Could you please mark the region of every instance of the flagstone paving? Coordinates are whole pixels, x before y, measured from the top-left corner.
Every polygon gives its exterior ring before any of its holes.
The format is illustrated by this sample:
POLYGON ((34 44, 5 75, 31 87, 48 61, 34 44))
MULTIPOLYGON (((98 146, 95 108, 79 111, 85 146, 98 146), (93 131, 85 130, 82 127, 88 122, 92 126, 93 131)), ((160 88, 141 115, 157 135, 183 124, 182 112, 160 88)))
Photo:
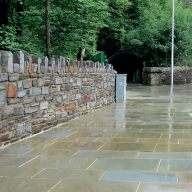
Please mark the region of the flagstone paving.
POLYGON ((41 192, 47 191, 56 192, 115 192, 119 191, 124 192, 187 192, 192 191, 192 84, 186 85, 175 85, 172 91, 170 86, 165 86, 153 87, 127 84, 127 98, 126 103, 116 103, 104 108, 98 110, 88 115, 80 117, 48 131, 23 140, 0 149, 0 192, 32 192, 30 191, 41 192))

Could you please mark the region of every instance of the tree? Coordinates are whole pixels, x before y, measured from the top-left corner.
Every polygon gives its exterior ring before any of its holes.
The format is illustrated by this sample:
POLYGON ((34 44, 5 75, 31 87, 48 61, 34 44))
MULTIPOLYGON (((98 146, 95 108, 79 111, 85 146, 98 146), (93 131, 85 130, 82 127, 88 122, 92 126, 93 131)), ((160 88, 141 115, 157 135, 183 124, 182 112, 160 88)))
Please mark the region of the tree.
POLYGON ((47 47, 46 53, 48 58, 52 57, 51 56, 51 52, 50 37, 50 0, 46 0, 46 49, 47 47))

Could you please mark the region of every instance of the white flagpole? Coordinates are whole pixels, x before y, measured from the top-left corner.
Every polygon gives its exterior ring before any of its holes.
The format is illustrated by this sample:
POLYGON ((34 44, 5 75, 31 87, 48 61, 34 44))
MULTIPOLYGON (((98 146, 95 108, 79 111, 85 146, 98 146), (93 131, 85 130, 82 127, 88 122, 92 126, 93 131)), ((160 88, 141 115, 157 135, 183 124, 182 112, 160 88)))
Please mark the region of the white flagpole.
POLYGON ((172 2, 173 6, 172 11, 172 47, 171 62, 171 86, 173 86, 173 75, 174 61, 174 0, 173 0, 173 4, 172 2))

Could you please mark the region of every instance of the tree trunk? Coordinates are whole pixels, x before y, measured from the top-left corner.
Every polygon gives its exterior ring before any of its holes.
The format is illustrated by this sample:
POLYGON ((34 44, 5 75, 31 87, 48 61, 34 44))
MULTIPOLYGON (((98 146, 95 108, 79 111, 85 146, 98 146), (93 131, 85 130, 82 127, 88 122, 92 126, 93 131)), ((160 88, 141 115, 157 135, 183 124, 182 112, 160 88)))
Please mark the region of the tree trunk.
POLYGON ((80 62, 83 63, 83 59, 85 52, 85 48, 81 48, 81 55, 80 62))
POLYGON ((50 0, 46 0, 46 50, 47 48, 46 53, 48 58, 52 57, 51 56, 51 52, 50 37, 50 0))

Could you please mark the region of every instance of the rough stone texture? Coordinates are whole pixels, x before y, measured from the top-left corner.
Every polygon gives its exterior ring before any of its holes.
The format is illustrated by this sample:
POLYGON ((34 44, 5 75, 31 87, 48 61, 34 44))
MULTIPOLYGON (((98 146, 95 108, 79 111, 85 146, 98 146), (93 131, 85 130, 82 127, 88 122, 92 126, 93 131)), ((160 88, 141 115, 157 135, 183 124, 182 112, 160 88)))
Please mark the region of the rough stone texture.
POLYGON ((42 95, 48 95, 49 93, 49 88, 42 88, 42 95))
POLYGON ((33 88, 29 90, 29 96, 34 96, 42 94, 41 93, 41 88, 33 88))
MULTIPOLYGON (((15 63, 19 64, 20 68, 20 73, 23 74, 24 74, 24 55, 22 51, 18 51, 14 53, 13 56, 13 63, 15 63)), ((14 69, 15 71, 15 66, 14 69)))
POLYGON ((12 84, 10 84, 8 88, 8 93, 7 97, 10 98, 15 98, 17 95, 17 86, 15 86, 12 84))
POLYGON ((8 79, 8 75, 2 74, 0 74, 0 82, 7 81, 8 79))
POLYGON ((8 98, 7 101, 8 104, 14 104, 21 103, 21 99, 19 98, 11 98, 13 99, 8 98))
POLYGON ((75 102, 71 103, 66 104, 65 109, 66 107, 66 111, 67 110, 75 109, 75 102))
POLYGON ((48 109, 48 102, 46 101, 44 101, 40 103, 40 110, 47 109, 48 109))
POLYGON ((27 107, 29 108, 25 108, 25 113, 28 114, 33 113, 38 111, 39 107, 27 107))
POLYGON ((14 110, 13 106, 11 106, 3 108, 3 115, 2 119, 6 119, 10 117, 14 114, 14 110))
POLYGON ((18 90, 17 93, 17 97, 23 97, 27 95, 28 94, 28 90, 18 90))
POLYGON ((97 65, 97 70, 92 66, 96 66, 92 63, 87 62, 83 66, 71 59, 68 60, 60 56, 56 56, 48 62, 47 57, 41 61, 40 58, 28 54, 24 55, 20 50, 13 55, 13 60, 11 63, 12 54, 9 52, 4 52, 3 63, 1 61, 0 82, 0 107, 0 117, 3 121, 0 125, 0 138, 4 138, 5 143, 13 142, 28 135, 36 133, 44 129, 55 126, 76 117, 113 103, 115 98, 115 72, 108 66, 107 71, 104 65, 97 65), (103 87, 105 83, 106 88, 103 87))
POLYGON ((32 86, 32 81, 30 80, 27 80, 23 81, 23 88, 26 89, 33 87, 32 86))
POLYGON ((23 111, 23 107, 15 107, 14 110, 14 115, 18 116, 19 115, 23 115, 24 109, 23 111))
MULTIPOLYGON (((142 76, 142 80, 144 85, 170 85, 171 83, 171 68, 169 67, 148 67, 144 69, 142 76)), ((174 84, 181 84, 192 83, 192 68, 190 67, 174 67, 174 84)))
POLYGON ((5 104, 5 91, 0 91, 0 106, 4 106, 5 104))
POLYGON ((9 73, 13 73, 13 54, 11 52, 7 51, 0 50, 1 56, 1 63, 7 65, 8 66, 7 69, 8 74, 9 73))
POLYGON ((13 74, 10 74, 9 76, 9 80, 10 82, 14 81, 18 81, 19 80, 19 76, 16 74, 17 75, 13 74))

